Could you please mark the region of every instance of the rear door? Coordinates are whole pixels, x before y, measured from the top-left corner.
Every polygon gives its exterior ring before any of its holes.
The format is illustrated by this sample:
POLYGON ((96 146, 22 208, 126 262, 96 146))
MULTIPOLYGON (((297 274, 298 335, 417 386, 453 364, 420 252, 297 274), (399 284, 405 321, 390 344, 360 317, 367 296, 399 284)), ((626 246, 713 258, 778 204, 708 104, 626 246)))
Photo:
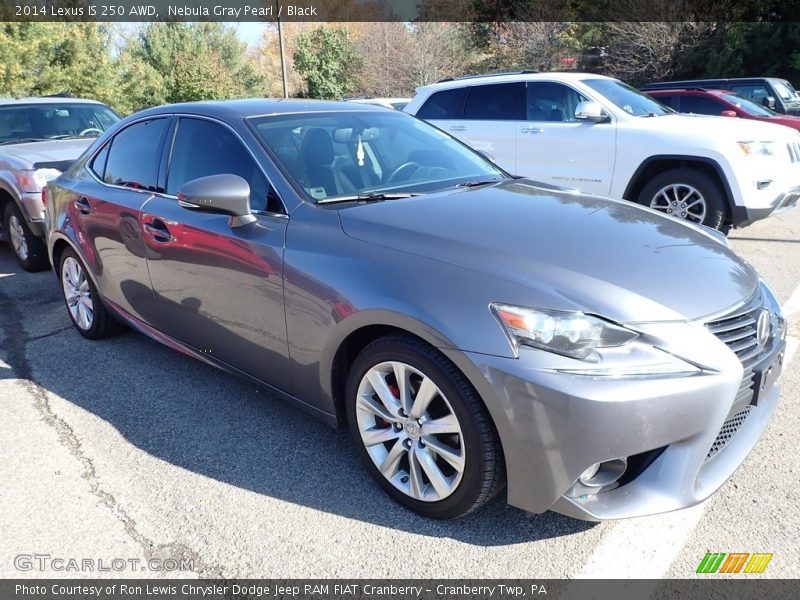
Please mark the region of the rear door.
POLYGON ((587 98, 569 86, 559 82, 528 81, 526 119, 517 123, 515 173, 546 183, 578 189, 584 192, 607 195, 610 191, 616 153, 616 127, 613 122, 593 123, 575 120, 576 105, 587 98))
POLYGON ((692 95, 683 95, 680 100, 680 112, 690 114, 720 116, 723 111, 727 110, 731 110, 729 106, 718 100, 706 96, 692 95))
POLYGON ((196 117, 180 117, 172 142, 164 194, 154 195, 143 208, 142 219, 149 271, 155 298, 155 307, 148 320, 161 331, 202 353, 288 392, 290 383, 283 291, 283 249, 288 217, 264 173, 237 133, 221 122, 196 117), (176 195, 180 185, 197 178, 224 173, 239 175, 250 183, 252 207, 258 222, 240 227, 231 227, 227 215, 185 209, 179 205, 176 195))
POLYGON ((76 188, 76 195, 70 207, 72 222, 78 231, 77 237, 82 243, 86 260, 90 262, 104 296, 107 300, 140 319, 144 318, 152 306, 152 297, 145 259, 145 249, 140 226, 141 208, 154 193, 159 192, 158 175, 163 145, 170 127, 170 118, 162 117, 135 122, 122 130, 96 154, 87 167, 94 178, 80 182, 76 188))

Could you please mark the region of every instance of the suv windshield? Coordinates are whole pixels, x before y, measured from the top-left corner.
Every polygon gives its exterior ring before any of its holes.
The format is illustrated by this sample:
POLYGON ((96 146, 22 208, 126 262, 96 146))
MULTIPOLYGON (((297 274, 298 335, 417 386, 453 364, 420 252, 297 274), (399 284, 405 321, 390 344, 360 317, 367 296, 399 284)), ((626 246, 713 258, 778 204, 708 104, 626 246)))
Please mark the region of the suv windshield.
POLYGON ((796 94, 794 89, 789 82, 782 80, 773 80, 773 86, 782 100, 787 101, 797 101, 796 94))
POLYGON ((582 82, 628 113, 635 116, 656 116, 675 113, 675 111, 658 102, 651 97, 636 89, 620 81, 612 79, 587 79, 582 82))
POLYGON ((776 116, 776 113, 762 106, 735 94, 721 94, 722 98, 735 105, 748 114, 754 116, 764 116, 769 117, 776 116))
POLYGON ((435 127, 408 115, 386 111, 362 112, 339 111, 254 117, 248 120, 279 166, 308 199, 314 202, 353 199, 385 199, 392 194, 405 195, 432 192, 459 185, 498 181, 507 177, 501 169, 435 127))
POLYGON ((97 136, 121 118, 104 104, 86 103, 43 103, 26 105, 0 106, 0 144, 17 143, 74 137, 97 136))

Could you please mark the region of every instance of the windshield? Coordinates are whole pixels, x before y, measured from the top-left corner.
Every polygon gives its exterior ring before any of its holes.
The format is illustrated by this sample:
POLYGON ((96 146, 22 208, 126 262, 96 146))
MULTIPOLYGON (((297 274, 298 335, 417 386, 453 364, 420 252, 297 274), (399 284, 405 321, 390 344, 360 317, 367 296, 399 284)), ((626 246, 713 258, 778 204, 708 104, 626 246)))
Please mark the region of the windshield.
POLYGON ((441 131, 426 123, 403 113, 387 111, 354 112, 348 111, 323 112, 255 117, 249 120, 279 166, 309 200, 316 202, 361 195, 429 193, 461 184, 500 180, 508 177, 501 169, 441 131))
POLYGON ((620 81, 612 79, 589 79, 582 82, 628 113, 635 116, 656 116, 675 113, 672 109, 658 102, 651 97, 636 89, 620 81))
POLYGON ((754 116, 768 116, 766 117, 776 116, 776 113, 762 106, 735 94, 722 94, 721 97, 739 108, 748 114, 754 116))
POLYGON ((796 93, 794 89, 789 82, 781 80, 775 80, 772 82, 774 88, 777 92, 781 99, 785 101, 789 100, 794 101, 796 100, 796 93))
POLYGON ((10 143, 87 136, 97 136, 121 118, 106 106, 101 104, 53 103, 5 106, 0 107, 0 143, 10 143))

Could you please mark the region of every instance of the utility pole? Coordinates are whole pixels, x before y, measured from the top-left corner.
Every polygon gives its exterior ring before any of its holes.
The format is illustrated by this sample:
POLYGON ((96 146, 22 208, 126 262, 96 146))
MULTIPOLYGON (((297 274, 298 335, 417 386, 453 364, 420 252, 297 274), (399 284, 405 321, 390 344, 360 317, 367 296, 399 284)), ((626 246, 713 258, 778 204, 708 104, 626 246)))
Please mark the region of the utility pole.
MULTIPOLYGON (((280 60, 282 76, 283 92, 283 97, 288 99, 288 86, 284 47, 282 29, 282 25, 279 15, 277 19, 280 57, 280 60)), ((280 16, 280 6, 279 4, 280 0, 275 0, 276 11, 280 16)))

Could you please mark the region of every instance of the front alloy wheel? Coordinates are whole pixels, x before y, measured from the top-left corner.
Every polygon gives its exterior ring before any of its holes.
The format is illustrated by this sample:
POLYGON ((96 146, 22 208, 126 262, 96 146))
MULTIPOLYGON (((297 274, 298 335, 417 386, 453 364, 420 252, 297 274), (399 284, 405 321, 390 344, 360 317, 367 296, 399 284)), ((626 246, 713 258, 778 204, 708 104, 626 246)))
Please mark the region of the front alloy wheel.
POLYGON ((369 369, 362 379, 357 394, 356 414, 362 442, 374 464, 391 484, 405 494, 419 501, 432 502, 449 497, 458 486, 463 476, 465 456, 463 434, 457 418, 445 395, 431 379, 410 365, 397 361, 379 363, 369 369))
POLYGON ((504 484, 504 462, 497 434, 483 401, 461 371, 443 354, 421 340, 405 334, 394 334, 377 339, 361 350, 349 370, 346 392, 346 417, 351 434, 369 471, 386 493, 403 506, 424 516, 441 519, 457 518, 476 510, 491 498, 504 484))
POLYGON ((676 183, 664 187, 657 191, 651 200, 650 207, 670 215, 697 223, 703 224, 706 217, 707 208, 706 201, 700 191, 688 184, 676 183))
POLYGON ((22 268, 31 272, 39 271, 48 267, 49 263, 45 246, 43 240, 35 235, 25 220, 20 209, 13 201, 8 201, 3 214, 3 222, 5 226, 7 237, 16 259, 22 268))

